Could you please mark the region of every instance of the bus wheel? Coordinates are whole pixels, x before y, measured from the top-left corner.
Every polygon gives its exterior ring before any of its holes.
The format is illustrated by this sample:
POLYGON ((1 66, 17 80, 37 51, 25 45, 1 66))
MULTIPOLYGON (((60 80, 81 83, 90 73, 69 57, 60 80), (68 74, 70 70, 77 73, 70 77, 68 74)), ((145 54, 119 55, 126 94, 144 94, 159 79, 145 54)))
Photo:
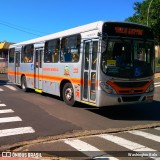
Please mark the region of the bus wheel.
POLYGON ((21 80, 21 87, 23 91, 27 92, 28 88, 27 87, 26 77, 24 75, 21 80))
POLYGON ((74 96, 74 92, 73 87, 71 83, 66 83, 63 88, 63 99, 66 104, 72 106, 75 104, 74 96))

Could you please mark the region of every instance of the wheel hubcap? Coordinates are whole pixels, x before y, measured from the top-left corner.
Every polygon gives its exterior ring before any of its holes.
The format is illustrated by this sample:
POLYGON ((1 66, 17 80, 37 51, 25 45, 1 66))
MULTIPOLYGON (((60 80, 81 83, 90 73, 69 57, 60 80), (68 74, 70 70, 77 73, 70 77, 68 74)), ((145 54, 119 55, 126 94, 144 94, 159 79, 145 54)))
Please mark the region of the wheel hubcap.
POLYGON ((22 87, 22 89, 25 89, 25 86, 23 82, 22 87))
POLYGON ((25 83, 25 81, 23 80, 21 81, 22 85, 22 87, 21 85, 22 89, 25 89, 26 88, 25 83))
POLYGON ((72 88, 67 88, 65 92, 65 96, 68 101, 70 101, 71 100, 73 95, 73 91, 72 88))

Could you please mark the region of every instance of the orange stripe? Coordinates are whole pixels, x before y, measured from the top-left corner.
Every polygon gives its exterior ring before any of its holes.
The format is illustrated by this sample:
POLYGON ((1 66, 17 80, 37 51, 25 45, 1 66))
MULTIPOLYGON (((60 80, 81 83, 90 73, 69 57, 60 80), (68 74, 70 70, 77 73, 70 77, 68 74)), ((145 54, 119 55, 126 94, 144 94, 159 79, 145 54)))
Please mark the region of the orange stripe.
MULTIPOLYGON (((98 87, 98 80, 97 80, 93 83, 95 83, 95 87, 98 87)), ((88 86, 91 86, 91 82, 93 81, 89 80, 88 81, 88 86)))
POLYGON ((15 75, 15 72, 9 71, 8 70, 8 74, 11 75, 15 75))
MULTIPOLYGON (((8 73, 9 75, 13 75, 17 74, 15 75, 20 76, 23 74, 27 75, 26 76, 26 77, 33 78, 39 78, 44 80, 53 81, 61 82, 62 80, 66 79, 70 80, 73 84, 79 84, 83 85, 84 83, 84 79, 78 78, 73 78, 66 76, 59 76, 45 75, 39 74, 41 75, 31 73, 23 72, 16 72, 16 73, 12 71, 9 71, 8 73)), ((95 86, 98 87, 98 82, 96 79, 95 84, 95 86)), ((88 81, 88 86, 91 86, 91 80, 88 81)))
POLYGON ((21 72, 17 72, 9 71, 8 73, 9 75, 13 75, 17 74, 15 75, 22 76, 20 75, 24 74, 27 76, 25 77, 36 78, 40 78, 44 80, 48 80, 61 82, 63 79, 68 79, 69 80, 74 84, 81 84, 81 82, 82 82, 80 78, 73 78, 65 76, 58 76, 44 75, 40 75, 36 74, 36 75, 32 73, 21 72))

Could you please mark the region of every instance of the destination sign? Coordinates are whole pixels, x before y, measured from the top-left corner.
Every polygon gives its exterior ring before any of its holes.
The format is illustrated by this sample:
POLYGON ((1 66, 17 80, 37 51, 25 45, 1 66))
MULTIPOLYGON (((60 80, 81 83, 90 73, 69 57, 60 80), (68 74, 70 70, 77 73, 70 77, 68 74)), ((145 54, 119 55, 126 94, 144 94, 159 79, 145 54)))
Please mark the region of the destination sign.
POLYGON ((142 36, 144 32, 142 31, 144 30, 138 29, 136 29, 132 28, 134 29, 130 28, 120 27, 115 27, 115 32, 117 33, 129 35, 135 35, 142 36))
POLYGON ((148 27, 143 25, 133 23, 117 22, 108 22, 104 23, 102 31, 102 35, 104 39, 108 36, 110 37, 114 37, 119 36, 117 37, 121 36, 119 37, 138 38, 149 39, 153 40, 154 38, 154 36, 151 28, 148 27))

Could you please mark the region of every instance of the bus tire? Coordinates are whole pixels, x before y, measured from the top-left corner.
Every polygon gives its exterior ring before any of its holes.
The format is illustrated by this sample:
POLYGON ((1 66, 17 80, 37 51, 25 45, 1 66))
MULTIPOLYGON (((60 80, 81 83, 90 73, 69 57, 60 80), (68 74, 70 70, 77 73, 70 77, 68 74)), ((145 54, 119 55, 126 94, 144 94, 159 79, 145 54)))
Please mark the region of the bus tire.
POLYGON ((24 75, 21 80, 21 87, 24 92, 27 92, 28 90, 27 86, 26 77, 24 75))
POLYGON ((66 104, 72 106, 75 104, 74 94, 74 90, 72 84, 68 82, 68 83, 65 84, 63 88, 63 99, 66 104))

